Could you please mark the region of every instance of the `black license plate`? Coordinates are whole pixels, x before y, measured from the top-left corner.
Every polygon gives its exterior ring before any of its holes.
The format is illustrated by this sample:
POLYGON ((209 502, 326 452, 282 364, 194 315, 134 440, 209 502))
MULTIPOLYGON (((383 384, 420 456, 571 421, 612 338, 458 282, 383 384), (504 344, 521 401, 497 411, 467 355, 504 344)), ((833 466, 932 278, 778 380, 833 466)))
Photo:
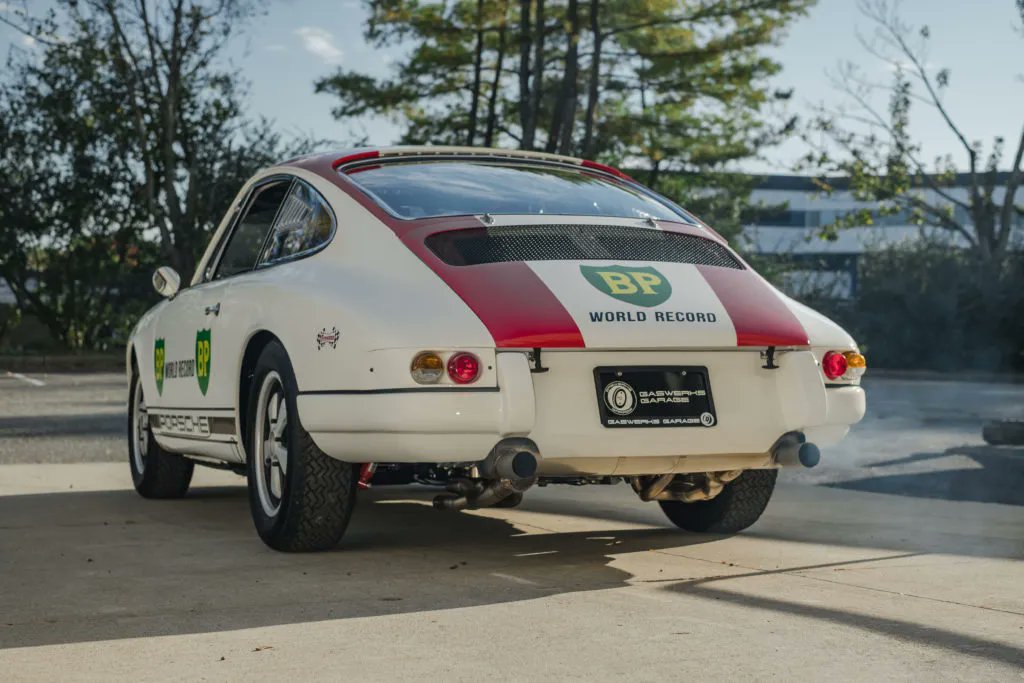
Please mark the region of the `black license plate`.
POLYGON ((594 369, 601 422, 605 427, 711 427, 718 424, 706 367, 660 367, 601 367, 594 369))

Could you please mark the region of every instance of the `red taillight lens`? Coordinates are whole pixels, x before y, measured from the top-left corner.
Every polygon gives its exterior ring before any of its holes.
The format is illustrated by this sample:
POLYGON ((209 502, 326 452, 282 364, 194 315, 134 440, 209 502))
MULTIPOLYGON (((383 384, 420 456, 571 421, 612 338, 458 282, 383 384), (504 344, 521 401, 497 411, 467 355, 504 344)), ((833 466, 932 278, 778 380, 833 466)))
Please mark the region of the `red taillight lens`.
POLYGON ((847 372, 848 363, 847 359, 843 353, 834 351, 829 351, 824 356, 822 362, 822 369, 825 375, 828 379, 833 380, 843 376, 847 372))
POLYGON ((460 352, 453 355, 449 360, 447 365, 447 369, 449 376, 455 383, 462 384, 470 384, 478 378, 480 371, 480 363, 477 357, 472 354, 464 352, 460 352))

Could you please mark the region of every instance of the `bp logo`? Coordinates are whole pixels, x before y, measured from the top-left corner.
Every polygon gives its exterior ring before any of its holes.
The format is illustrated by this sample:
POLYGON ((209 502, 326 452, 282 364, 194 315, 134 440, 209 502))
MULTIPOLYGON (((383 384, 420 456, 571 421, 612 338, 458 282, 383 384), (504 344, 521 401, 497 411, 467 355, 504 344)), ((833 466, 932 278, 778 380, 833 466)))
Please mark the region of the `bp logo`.
POLYGON ((158 394, 162 395, 162 390, 164 382, 164 373, 166 357, 166 350, 165 339, 161 338, 155 339, 154 354, 154 366, 155 380, 158 391, 158 394))
POLYGON ((637 395, 632 386, 625 382, 621 381, 615 381, 608 384, 604 390, 603 395, 606 407, 613 413, 617 415, 624 416, 633 413, 637 406, 637 395))
POLYGON ((583 275, 592 286, 614 298, 638 306, 651 307, 661 304, 669 298, 672 290, 669 282, 661 273, 651 267, 599 266, 591 266, 581 265, 580 268, 583 275))
POLYGON ((197 331, 196 336, 195 359, 196 375, 200 389, 203 395, 206 395, 209 385, 211 365, 211 329, 207 329, 197 331))

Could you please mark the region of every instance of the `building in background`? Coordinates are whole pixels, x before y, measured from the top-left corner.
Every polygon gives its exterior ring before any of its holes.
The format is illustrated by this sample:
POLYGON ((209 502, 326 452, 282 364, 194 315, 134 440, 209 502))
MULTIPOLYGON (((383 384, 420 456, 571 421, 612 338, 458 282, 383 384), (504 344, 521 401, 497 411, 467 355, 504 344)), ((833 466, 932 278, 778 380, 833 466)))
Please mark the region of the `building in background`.
MULTIPOLYGON (((782 282, 783 288, 796 296, 812 294, 847 300, 857 295, 858 265, 872 250, 924 238, 941 240, 960 247, 966 246, 966 240, 945 230, 912 224, 908 213, 876 217, 873 225, 840 230, 837 239, 830 241, 820 238, 822 229, 847 213, 874 208, 877 203, 854 200, 843 179, 829 179, 834 191, 830 194, 824 193, 811 176, 762 176, 751 196, 751 203, 766 207, 754 224, 745 226, 742 234, 743 248, 746 252, 786 261, 788 267, 782 282)), ((952 187, 945 188, 948 194, 966 201, 969 185, 968 174, 957 174, 952 187)), ((1019 217, 1011 244, 1024 245, 1024 220, 1019 217)), ((969 224, 969 217, 964 207, 954 206, 957 222, 969 224)), ((927 200, 938 205, 945 201, 930 191, 920 191, 927 200)), ((996 183, 1005 184, 1008 174, 1000 172, 996 183)), ((1001 202, 1002 188, 997 186, 994 199, 1001 202)))
POLYGON ((2 278, 0 278, 0 305, 10 305, 12 306, 16 304, 16 299, 13 292, 7 282, 2 278))

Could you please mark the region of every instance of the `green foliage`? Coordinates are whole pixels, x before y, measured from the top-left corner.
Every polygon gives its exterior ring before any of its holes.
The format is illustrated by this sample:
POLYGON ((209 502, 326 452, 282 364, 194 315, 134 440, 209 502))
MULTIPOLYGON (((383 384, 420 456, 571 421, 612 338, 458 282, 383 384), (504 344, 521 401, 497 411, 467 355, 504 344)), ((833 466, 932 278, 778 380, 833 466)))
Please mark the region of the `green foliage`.
POLYGON ((944 99, 951 77, 950 70, 932 65, 929 58, 930 31, 926 25, 916 29, 902 22, 897 13, 898 4, 882 0, 863 0, 860 9, 876 30, 872 40, 864 42, 869 52, 893 72, 891 83, 875 83, 853 64, 844 64, 834 76, 835 85, 846 95, 850 105, 835 109, 821 108, 803 137, 813 150, 804 158, 803 169, 822 174, 821 187, 826 194, 834 191, 828 177, 839 176, 849 180, 849 188, 856 199, 877 204, 877 209, 850 213, 823 229, 822 237, 835 240, 836 230, 872 224, 874 215, 905 214, 911 223, 938 229, 984 258, 999 262, 1011 247, 1013 231, 1024 216, 1024 207, 1014 202, 1024 175, 1024 129, 1016 142, 1008 171, 1001 173, 1005 140, 995 136, 985 153, 981 142, 970 140, 953 119, 944 99), (921 146, 910 134, 911 108, 922 105, 930 108, 945 125, 962 152, 960 168, 966 169, 967 192, 953 188, 964 185, 952 154, 927 162, 922 156, 921 146), (872 95, 878 91, 888 92, 888 105, 885 111, 875 105, 872 95))
POLYGON ((736 217, 741 208, 732 193, 743 185, 728 172, 731 162, 748 158, 792 131, 794 121, 771 116, 790 93, 772 91, 768 81, 780 67, 762 51, 778 41, 788 24, 804 13, 813 0, 462 0, 430 4, 416 0, 365 0, 371 16, 365 31, 367 40, 378 47, 403 45, 408 51, 388 76, 378 79, 347 68, 317 82, 317 91, 336 95, 335 115, 342 120, 371 115, 390 117, 404 126, 401 142, 516 147, 583 156, 637 169, 641 180, 687 204, 694 200, 715 211, 712 219, 736 217))
POLYGON ((107 0, 58 0, 54 12, 42 17, 21 16, 24 32, 37 37, 38 51, 12 55, 0 91, 0 205, 0 275, 11 284, 23 312, 39 320, 69 349, 96 348, 124 342, 130 322, 157 299, 148 282, 154 267, 169 262, 187 282, 208 239, 239 187, 258 169, 283 155, 281 140, 266 122, 252 122, 244 116, 243 97, 237 74, 221 65, 220 56, 226 43, 259 5, 251 0, 162 0, 158 2, 124 3, 107 0))
POLYGON ((806 301, 846 327, 865 348, 872 367, 945 370, 1024 370, 1024 254, 1011 254, 996 262, 980 259, 975 253, 925 241, 914 245, 869 252, 861 260, 858 297, 852 302, 806 301))

